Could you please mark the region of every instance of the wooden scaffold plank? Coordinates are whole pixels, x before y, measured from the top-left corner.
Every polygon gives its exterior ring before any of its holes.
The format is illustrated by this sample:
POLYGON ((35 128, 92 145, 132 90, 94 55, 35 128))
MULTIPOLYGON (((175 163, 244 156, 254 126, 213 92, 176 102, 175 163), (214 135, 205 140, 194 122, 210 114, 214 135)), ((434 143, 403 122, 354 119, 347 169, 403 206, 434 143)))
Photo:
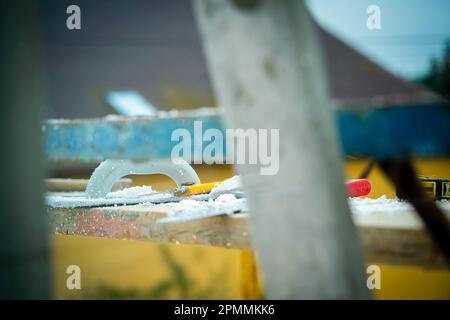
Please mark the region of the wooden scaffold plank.
MULTIPOLYGON (((188 221, 157 223, 158 219, 166 217, 165 205, 134 205, 136 206, 60 209, 48 208, 51 232, 58 234, 103 237, 128 240, 138 240, 167 243, 204 245, 240 249, 251 249, 252 247, 247 213, 224 215, 188 221)), ((427 233, 421 221, 413 211, 406 211, 394 214, 380 211, 367 214, 353 216, 360 237, 364 245, 367 263, 380 263, 410 265, 428 268, 446 268, 450 267, 427 233)), ((450 220, 450 211, 447 215, 450 220)))

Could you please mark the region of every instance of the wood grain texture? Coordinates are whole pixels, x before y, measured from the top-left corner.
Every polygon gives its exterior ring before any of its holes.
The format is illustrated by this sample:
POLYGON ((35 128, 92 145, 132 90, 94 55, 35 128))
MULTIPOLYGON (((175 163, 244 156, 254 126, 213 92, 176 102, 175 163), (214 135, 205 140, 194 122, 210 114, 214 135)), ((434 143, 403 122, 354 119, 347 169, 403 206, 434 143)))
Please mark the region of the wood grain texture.
MULTIPOLYGON (((191 244, 242 249, 252 249, 249 226, 249 214, 225 215, 195 220, 187 222, 158 224, 156 220, 168 216, 164 211, 164 205, 159 205, 156 211, 154 207, 142 206, 131 206, 98 208, 58 209, 48 208, 48 212, 51 232, 68 235, 78 235, 113 238, 126 240, 130 239, 166 243, 191 244)), ((364 215, 354 215, 354 220, 361 240, 364 246, 367 263, 382 263, 400 265, 410 265, 428 268, 450 268, 431 240, 421 221, 414 212, 404 212, 396 214, 388 214, 380 212, 364 215)), ((450 220, 450 211, 447 215, 450 220)))
POLYGON ((250 243, 248 231, 248 220, 246 214, 225 215, 177 223, 156 223, 159 218, 167 217, 164 204, 154 206, 133 206, 90 208, 80 208, 62 209, 48 208, 51 230, 58 234, 92 236, 122 239, 145 240, 159 242, 168 242, 188 244, 195 244, 233 248, 250 248, 250 243))

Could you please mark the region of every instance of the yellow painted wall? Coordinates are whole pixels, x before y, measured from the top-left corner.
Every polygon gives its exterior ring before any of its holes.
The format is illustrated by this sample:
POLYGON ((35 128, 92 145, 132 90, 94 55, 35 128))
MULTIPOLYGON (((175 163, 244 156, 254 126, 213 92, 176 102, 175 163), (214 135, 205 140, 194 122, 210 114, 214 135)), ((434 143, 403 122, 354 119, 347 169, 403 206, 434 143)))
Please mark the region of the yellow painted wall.
MULTIPOLYGON (((433 177, 450 178, 450 160, 442 158, 443 159, 437 159, 427 160, 423 159, 414 161, 414 166, 418 174, 433 177)), ((376 165, 368 178, 370 181, 372 186, 372 190, 368 197, 377 198, 383 195, 385 195, 390 198, 395 197, 395 190, 383 174, 378 166, 376 165)), ((366 160, 346 160, 344 169, 346 178, 357 178, 362 171, 366 163, 366 160)))
MULTIPOLYGON (((450 271, 446 270, 427 270, 422 268, 414 267, 383 265, 381 268, 382 283, 381 290, 374 290, 375 297, 379 299, 450 299, 450 271)), ((450 178, 450 159, 422 159, 414 161, 414 166, 418 174, 433 177, 450 178)), ((384 176, 379 167, 375 166, 369 177, 372 186, 372 190, 368 197, 375 198, 385 195, 390 198, 395 197, 395 190, 390 183, 384 176)), ((348 160, 345 164, 345 176, 348 178, 357 178, 359 174, 363 169, 366 162, 365 160, 348 160)))
MULTIPOLYGON (((59 299, 72 298, 181 298, 236 299, 259 298, 262 291, 255 261, 251 252, 245 251, 189 245, 157 244, 142 241, 120 240, 88 237, 68 236, 53 236, 54 297, 59 299), (82 268, 82 290, 66 290, 66 267, 74 263, 82 268)), ((381 266, 382 288, 374 292, 376 298, 383 299, 450 299, 450 272, 441 270, 426 270, 413 267, 381 266)), ((415 161, 418 173, 430 176, 450 178, 450 161, 445 159, 415 161)), ((196 170, 203 182, 222 180, 235 174, 231 166, 196 166, 196 170)), ((369 196, 375 198, 385 194, 392 198, 396 193, 376 167, 369 177, 372 184, 372 191, 369 196)), ((160 176, 133 176, 136 185, 151 184, 157 191, 175 186, 168 178, 160 176)), ((347 178, 357 178, 365 164, 365 160, 348 160, 345 164, 345 174, 347 178)))
POLYGON ((240 258, 243 253, 239 250, 228 250, 220 248, 204 248, 200 246, 160 244, 155 244, 142 241, 133 241, 74 236, 55 236, 53 240, 54 246, 54 254, 55 294, 57 298, 131 298, 154 299, 223 299, 244 298, 241 292, 240 275, 242 271, 240 258), (68 290, 65 285, 67 277, 66 271, 67 265, 76 264, 81 268, 81 290, 68 290))

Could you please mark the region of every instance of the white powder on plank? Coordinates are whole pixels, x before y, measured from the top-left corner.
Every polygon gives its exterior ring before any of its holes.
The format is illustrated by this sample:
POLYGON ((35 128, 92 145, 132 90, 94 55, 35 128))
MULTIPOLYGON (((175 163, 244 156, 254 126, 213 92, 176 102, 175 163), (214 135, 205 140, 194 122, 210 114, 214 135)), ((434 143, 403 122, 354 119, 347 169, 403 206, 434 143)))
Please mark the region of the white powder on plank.
MULTIPOLYGON (((413 206, 409 202, 403 201, 396 199, 387 198, 385 194, 377 199, 367 198, 349 198, 349 203, 351 210, 353 214, 365 214, 378 213, 382 212, 385 213, 394 214, 402 212, 409 212, 414 211, 413 206)), ((445 211, 450 211, 450 203, 445 200, 441 201, 436 202, 441 209, 445 211)))
POLYGON ((107 198, 136 198, 152 194, 157 192, 153 190, 151 186, 137 186, 135 187, 125 188, 125 189, 108 193, 106 197, 107 198))
POLYGON ((205 201, 199 201, 190 199, 186 199, 176 203, 175 207, 180 209, 181 210, 185 210, 189 211, 194 210, 198 210, 207 209, 207 202, 205 201))
MULTIPOLYGON (((190 199, 181 200, 180 202, 176 202, 160 204, 155 204, 153 209, 157 211, 166 212, 170 215, 177 215, 197 211, 216 209, 222 209, 226 211, 228 207, 233 208, 238 201, 234 195, 230 193, 225 193, 229 190, 235 190, 241 187, 241 181, 239 176, 235 176, 223 181, 222 184, 214 188, 211 192, 211 196, 216 196, 220 194, 216 199, 209 199, 209 201, 202 201, 190 199)), ((353 197, 348 199, 350 208, 353 214, 367 214, 383 212, 393 214, 406 211, 410 212, 415 210, 409 202, 388 198, 384 195, 377 199, 353 197)), ((109 198, 137 198, 141 196, 156 193, 150 186, 141 186, 139 187, 133 187, 110 193, 106 196, 109 198)), ((445 211, 450 211, 450 203, 445 200, 436 202, 445 211)))
POLYGON ((215 200, 211 199, 207 201, 201 201, 190 199, 186 199, 179 202, 166 203, 156 206, 153 210, 165 212, 170 216, 190 213, 195 212, 216 210, 223 211, 223 213, 232 213, 235 207, 242 207, 246 203, 245 199, 238 199, 232 194, 223 194, 216 198, 215 200))
POLYGON ((237 200, 235 196, 232 194, 222 194, 214 200, 215 202, 220 203, 229 203, 233 202, 237 200))

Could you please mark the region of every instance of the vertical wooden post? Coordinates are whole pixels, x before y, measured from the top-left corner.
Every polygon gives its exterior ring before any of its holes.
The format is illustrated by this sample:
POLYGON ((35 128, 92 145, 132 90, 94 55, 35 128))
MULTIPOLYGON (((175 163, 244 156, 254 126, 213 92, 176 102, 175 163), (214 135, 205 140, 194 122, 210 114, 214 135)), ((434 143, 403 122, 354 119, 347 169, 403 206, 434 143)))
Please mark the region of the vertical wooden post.
POLYGON ((39 10, 38 3, 18 0, 11 2, 2 2, 0 6, 0 41, 1 45, 0 72, 0 102, 2 112, 0 116, 0 148, 1 152, 0 179, 0 299, 49 299, 49 272, 47 219, 43 209, 43 187, 44 165, 42 151, 40 122, 43 114, 45 97, 43 54, 38 14, 39 10))
POLYGON ((278 174, 271 176, 260 175, 258 166, 246 165, 238 166, 238 171, 243 177, 244 188, 248 195, 251 212, 252 240, 257 251, 262 269, 267 298, 366 298, 370 296, 366 287, 363 265, 363 257, 344 193, 340 153, 327 95, 326 82, 319 49, 316 41, 314 25, 302 1, 292 0, 237 0, 233 1, 213 0, 193 1, 214 88, 220 105, 225 106, 227 128, 255 128, 280 129, 280 168, 278 174))

